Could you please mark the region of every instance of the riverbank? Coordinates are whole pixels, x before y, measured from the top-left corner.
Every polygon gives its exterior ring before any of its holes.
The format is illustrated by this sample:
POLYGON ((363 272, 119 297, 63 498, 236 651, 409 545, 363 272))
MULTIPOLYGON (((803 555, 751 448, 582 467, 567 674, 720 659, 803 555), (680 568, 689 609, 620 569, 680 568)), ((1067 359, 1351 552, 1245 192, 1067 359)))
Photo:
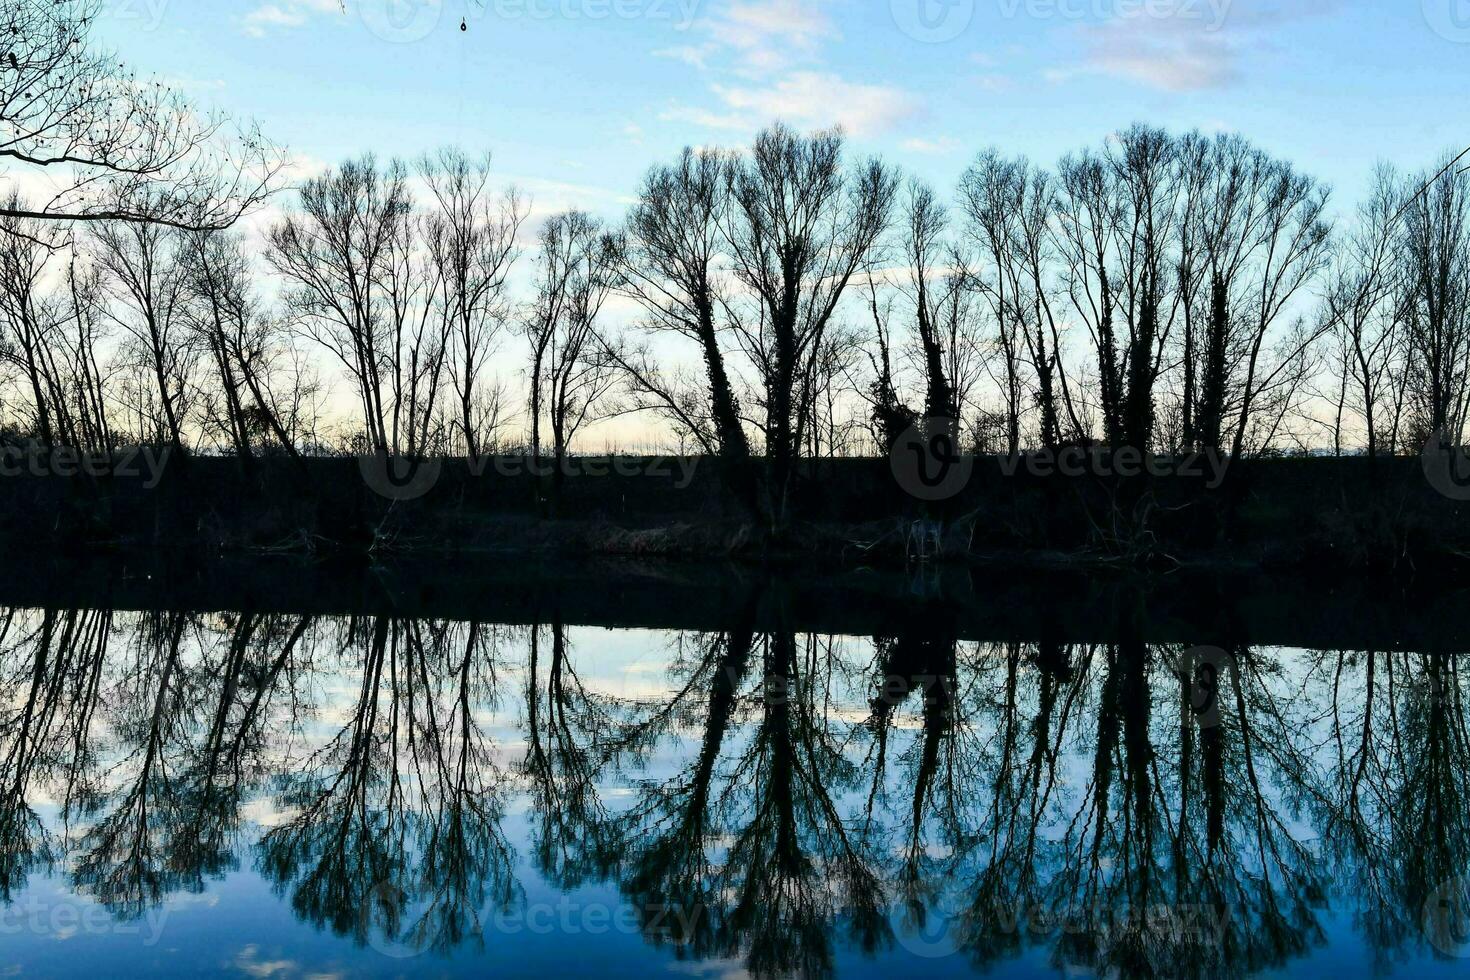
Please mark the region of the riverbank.
POLYGON ((919 561, 1014 567, 1307 568, 1317 573, 1458 572, 1470 557, 1470 498, 1419 459, 1303 458, 1238 461, 1223 469, 1204 459, 1170 460, 1154 469, 1121 476, 1107 459, 1073 471, 1037 461, 987 457, 963 461, 963 472, 946 486, 918 485, 884 459, 807 461, 795 478, 784 525, 777 532, 760 512, 760 464, 737 470, 715 459, 645 457, 577 458, 558 476, 519 458, 436 460, 402 469, 377 458, 235 459, 138 454, 97 465, 15 467, 0 482, 0 535, 8 545, 76 555, 294 554, 312 556, 590 555, 905 566, 919 561))

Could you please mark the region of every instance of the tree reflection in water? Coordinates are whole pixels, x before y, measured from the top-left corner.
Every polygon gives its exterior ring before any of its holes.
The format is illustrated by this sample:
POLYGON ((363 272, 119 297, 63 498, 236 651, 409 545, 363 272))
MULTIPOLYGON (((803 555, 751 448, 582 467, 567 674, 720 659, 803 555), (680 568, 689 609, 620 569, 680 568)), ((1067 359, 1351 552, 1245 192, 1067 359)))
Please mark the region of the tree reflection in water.
POLYGON ((523 907, 528 874, 563 890, 608 884, 619 892, 647 940, 687 959, 740 960, 753 976, 834 976, 842 949, 875 956, 951 950, 988 969, 1039 951, 1056 967, 1143 976, 1246 976, 1300 961, 1330 939, 1326 918, 1338 908, 1385 969, 1408 956, 1435 954, 1420 928, 1426 904, 1470 867, 1470 758, 1463 656, 1374 651, 1282 651, 1237 644, 1201 650, 1125 639, 1096 644, 962 641, 941 610, 916 607, 912 620, 869 640, 783 630, 780 599, 755 596, 717 631, 666 635, 660 694, 611 690, 595 632, 552 622, 530 627, 366 617, 7 610, 0 617, 0 897, 9 904, 37 873, 55 874, 123 920, 238 872, 263 876, 303 921, 351 941, 446 953, 498 942, 491 917, 523 907), (529 814, 525 833, 505 829, 513 808, 529 814))

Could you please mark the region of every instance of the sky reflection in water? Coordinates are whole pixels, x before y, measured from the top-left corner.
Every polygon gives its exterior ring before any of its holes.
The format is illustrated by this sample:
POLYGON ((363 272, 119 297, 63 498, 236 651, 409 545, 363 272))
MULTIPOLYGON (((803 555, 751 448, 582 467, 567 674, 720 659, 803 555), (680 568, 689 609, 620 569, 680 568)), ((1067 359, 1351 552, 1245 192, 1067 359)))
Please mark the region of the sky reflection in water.
POLYGON ((1469 958, 1470 766, 1463 656, 1145 644, 985 643, 962 639, 931 616, 887 637, 824 636, 741 627, 708 633, 513 626, 402 619, 12 609, 0 626, 0 976, 216 972, 260 978, 421 975, 834 976, 922 975, 1083 976, 1462 975, 1469 958))

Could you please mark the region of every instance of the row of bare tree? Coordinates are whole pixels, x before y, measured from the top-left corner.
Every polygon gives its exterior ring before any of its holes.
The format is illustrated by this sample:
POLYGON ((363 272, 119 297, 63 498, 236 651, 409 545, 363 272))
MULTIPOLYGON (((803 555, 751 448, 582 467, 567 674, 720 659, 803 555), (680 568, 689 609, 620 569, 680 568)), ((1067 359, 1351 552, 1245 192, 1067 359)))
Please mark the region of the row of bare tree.
POLYGON ((488 160, 449 148, 409 164, 363 157, 304 181, 271 228, 252 236, 233 229, 279 186, 285 158, 255 131, 201 114, 156 81, 140 81, 88 42, 96 0, 20 4, 9 16, 11 70, 0 77, 0 160, 12 185, 0 201, 0 414, 10 436, 101 450, 137 440, 248 456, 331 451, 480 454, 511 444, 564 457, 596 422, 636 413, 659 419, 654 438, 738 462, 762 454, 778 512, 799 458, 884 450, 916 423, 986 453, 1087 442, 1164 451, 1213 449, 1236 455, 1327 446, 1377 455, 1417 450, 1434 433, 1458 444, 1466 424, 1470 337, 1470 180, 1457 157, 1434 172, 1406 178, 1382 167, 1356 217, 1333 229, 1325 186, 1235 135, 1173 134, 1140 124, 1046 168, 988 149, 961 176, 954 205, 879 159, 852 160, 839 133, 766 129, 745 152, 691 151, 650 169, 621 228, 577 210, 551 216, 531 235, 525 198, 493 187, 488 160), (14 185, 25 174, 48 178, 37 201, 14 185))
POLYGON ((328 353, 358 402, 350 427, 359 448, 390 453, 479 452, 500 442, 507 419, 505 391, 493 372, 514 357, 526 380, 525 442, 564 455, 586 423, 636 411, 663 417, 683 446, 738 459, 763 450, 779 477, 799 457, 882 447, 922 417, 942 421, 978 449, 1009 452, 1084 440, 1155 449, 1217 448, 1239 455, 1322 440, 1390 454, 1464 427, 1470 320, 1468 178, 1451 165, 1433 177, 1402 178, 1384 167, 1356 218, 1334 238, 1321 185, 1235 136, 1172 135, 1142 125, 1062 161, 1054 172, 988 150, 963 174, 954 216, 931 189, 878 161, 847 162, 840 134, 768 129, 744 155, 694 150, 650 171, 622 230, 577 211, 551 216, 538 231, 530 300, 514 298, 527 201, 491 188, 489 161, 448 149, 409 166, 361 158, 307 181, 264 245, 270 280, 258 283, 252 242, 236 233, 143 220, 64 223, 29 215, 13 193, 0 220, 0 294, 11 425, 45 442, 104 447, 124 438, 211 446, 246 455, 271 445, 290 453, 325 442, 313 351, 328 353), (612 299, 631 301, 636 317, 609 317, 612 299))

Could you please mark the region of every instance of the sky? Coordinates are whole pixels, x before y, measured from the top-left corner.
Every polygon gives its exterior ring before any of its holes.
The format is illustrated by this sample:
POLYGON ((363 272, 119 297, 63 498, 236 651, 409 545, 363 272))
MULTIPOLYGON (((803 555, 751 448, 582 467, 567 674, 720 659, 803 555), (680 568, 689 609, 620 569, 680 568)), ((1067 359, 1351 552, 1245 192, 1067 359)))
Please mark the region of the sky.
MULTIPOLYGON (((618 224, 650 163, 672 160, 684 146, 739 147, 775 119, 806 130, 840 124, 857 154, 878 154, 950 197, 968 162, 989 146, 1047 165, 1140 120, 1175 130, 1237 131, 1333 187, 1333 216, 1349 218, 1380 160, 1414 173, 1470 143, 1470 0, 208 0, 103 0, 98 38, 138 71, 181 89, 202 105, 254 122, 291 154, 295 180, 368 151, 410 159, 447 144, 492 154, 500 182, 518 186, 533 202, 523 233, 527 254, 545 216, 575 206, 618 224)), ((626 415, 584 435, 606 448, 651 449, 667 442, 662 422, 626 415)), ((525 365, 509 345, 490 364, 513 391, 525 365)), ((350 413, 350 391, 331 375, 330 412, 350 413)), ((289 193, 250 220, 253 233, 274 220, 289 193)), ((625 323, 638 312, 621 299, 604 313, 625 323)), ((530 259, 521 259, 514 278, 529 283, 530 259)), ((658 349, 666 361, 694 355, 658 349)))
POLYGON ((1237 130, 1334 186, 1339 209, 1351 207, 1380 158, 1419 170, 1448 148, 1470 145, 1470 0, 365 0, 107 0, 99 35, 132 64, 188 91, 198 102, 256 121, 309 169, 367 152, 410 157, 448 142, 494 153, 498 171, 534 196, 538 213, 573 204, 615 219, 650 162, 671 157, 686 145, 739 145, 776 118, 805 129, 841 124, 858 152, 877 153, 948 192, 974 154, 990 145, 1046 163, 1138 120, 1176 129, 1237 130))

